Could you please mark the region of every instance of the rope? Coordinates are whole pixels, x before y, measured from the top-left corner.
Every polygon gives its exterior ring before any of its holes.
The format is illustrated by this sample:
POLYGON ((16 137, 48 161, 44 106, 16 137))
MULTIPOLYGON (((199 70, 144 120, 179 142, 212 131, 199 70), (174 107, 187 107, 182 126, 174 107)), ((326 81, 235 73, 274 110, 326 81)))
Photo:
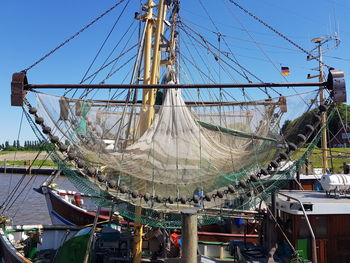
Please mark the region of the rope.
MULTIPOLYGON (((14 197, 17 191, 24 180, 24 179, 26 175, 27 174, 23 174, 23 175, 19 181, 16 185, 11 193, 11 195, 7 196, 11 198, 7 198, 4 203, 6 202, 8 203, 4 206, 3 211, 8 210, 12 207, 15 202, 19 197, 22 193, 23 192, 19 192, 16 197, 14 201, 13 202, 12 200, 14 197), (9 205, 11 201, 12 201, 11 205, 9 207, 9 205)), ((29 171, 33 165, 34 163, 37 159, 42 151, 41 149, 37 154, 32 163, 28 168, 27 171, 29 171)), ((31 178, 24 187, 23 190, 28 185, 32 178, 31 178)), ((41 168, 41 167, 42 166, 38 167, 41 168)))
MULTIPOLYGON (((17 187, 18 185, 18 181, 12 190, 10 192, 10 190, 12 183, 12 175, 11 173, 10 180, 7 194, 7 198, 4 201, 0 206, 0 209, 2 209, 5 204, 10 196, 11 196, 13 192, 17 187)), ((23 109, 21 117, 19 129, 17 139, 18 142, 20 136, 23 120, 24 113, 24 109, 22 108, 23 109)), ((14 160, 13 158, 14 162, 16 160, 17 150, 15 151, 14 160)))
POLYGON ((126 8, 129 5, 130 1, 131 0, 128 0, 122 11, 116 20, 108 34, 102 44, 98 51, 93 60, 86 71, 81 81, 80 80, 80 84, 83 83, 84 79, 88 73, 95 62, 97 58, 101 52, 106 43, 114 30, 120 19, 126 8))
MULTIPOLYGON (((242 72, 243 76, 244 75, 248 82, 252 82, 251 81, 245 72, 245 70, 243 66, 241 66, 235 56, 230 47, 226 41, 225 37, 224 36, 226 35, 221 34, 221 33, 218 27, 214 21, 214 20, 210 15, 208 11, 205 7, 205 6, 201 0, 199 0, 199 2, 201 6, 209 18, 211 22, 217 31, 218 32, 212 32, 215 33, 218 35, 219 46, 220 46, 220 42, 221 38, 222 38, 226 46, 230 52, 233 56, 233 58, 238 66, 241 68, 242 72)), ((221 54, 221 51, 220 52, 221 54)))
POLYGON ((331 68, 331 67, 322 62, 319 58, 313 56, 310 52, 306 50, 296 43, 290 39, 262 20, 248 10, 243 7, 233 0, 229 0, 229 1, 240 9, 266 27, 291 44, 303 52, 308 55, 312 58, 316 60, 323 65, 329 69, 331 68))
MULTIPOLYGON (((202 46, 210 52, 215 56, 216 54, 215 52, 211 50, 209 46, 210 46, 216 50, 219 51, 213 44, 202 36, 202 35, 195 31, 190 27, 181 21, 181 26, 178 28, 181 28, 185 33, 202 46), (197 39, 193 37, 193 35, 188 32, 184 27, 188 28, 191 31, 201 39, 205 44, 205 47, 203 43, 202 43, 197 39)), ((241 68, 242 68, 253 77, 258 80, 258 81, 263 82, 262 80, 247 69, 231 58, 226 54, 224 52, 220 52, 222 55, 228 59, 241 68)), ((227 63, 228 62, 222 61, 228 66, 231 68, 238 74, 249 82, 251 82, 250 81, 249 77, 248 80, 242 73, 238 71, 227 63)))
POLYGON ((104 69, 110 65, 114 62, 118 60, 118 59, 126 54, 132 50, 139 45, 137 44, 139 43, 135 44, 129 48, 124 52, 120 54, 115 58, 106 64, 98 70, 93 73, 87 77, 86 77, 84 81, 86 81, 93 77, 103 70, 104 69))
MULTIPOLYGON (((32 175, 27 183, 24 187, 22 192, 18 195, 21 195, 25 189, 29 184, 31 180, 32 182, 30 187, 28 187, 28 189, 23 199, 22 200, 21 205, 19 205, 16 210, 12 217, 15 218, 20 209, 22 209, 22 206, 25 202, 26 201, 29 194, 32 189, 32 188, 35 183, 38 176, 32 175), (32 180, 34 176, 34 180, 32 181, 32 180)), ((39 165, 39 169, 41 169, 43 165, 50 155, 49 153, 42 162, 40 166, 39 165)), ((14 204, 17 199, 16 197, 16 200, 13 202, 14 204)), ((12 206, 9 207, 9 208, 10 209, 12 206)))
MULTIPOLYGON (((280 71, 279 69, 262 47, 258 43, 247 28, 246 27, 232 10, 230 10, 228 6, 224 3, 227 7, 232 15, 235 19, 240 25, 243 31, 246 32, 246 33, 252 41, 257 47, 260 51, 265 57, 275 70, 280 76, 280 71)), ((282 75, 281 77, 287 82, 288 82, 287 78, 286 77, 282 75)))
MULTIPOLYGON (((19 140, 22 127, 24 112, 24 111, 23 109, 21 116, 20 124, 18 133, 17 138, 17 143, 19 140)), ((8 196, 9 194, 12 183, 12 173, 11 173, 9 186, 8 191, 8 196)), ((18 149, 16 149, 15 154, 13 160, 14 161, 16 160, 17 154, 18 149)))
POLYGON ((30 66, 23 70, 23 71, 27 72, 28 71, 41 62, 51 55, 63 46, 76 37, 81 33, 87 29, 103 17, 111 11, 116 7, 125 1, 126 0, 121 0, 118 2, 99 16, 93 20, 88 24, 81 29, 73 35, 64 41, 45 55, 35 62, 30 66))
MULTIPOLYGON (((182 22, 181 23, 182 26, 180 28, 184 31, 186 35, 190 37, 200 45, 216 57, 216 53, 208 46, 210 46, 216 50, 220 53, 225 57, 237 65, 241 68, 245 69, 245 71, 258 80, 258 81, 263 82, 263 81, 251 72, 245 68, 226 54, 225 54, 219 50, 218 49, 218 48, 206 39, 200 34, 191 29, 191 28, 182 22), (205 44, 202 43, 187 31, 184 27, 188 28, 191 31, 201 39, 204 43, 205 44)), ((224 60, 222 60, 223 63, 249 82, 251 82, 249 78, 247 78, 240 72, 227 62, 224 60)), ((257 88, 263 92, 270 98, 270 96, 267 92, 266 89, 259 88, 257 88)))
MULTIPOLYGON (((207 60, 204 59, 201 53, 198 49, 197 47, 190 36, 185 32, 187 37, 201 61, 202 61, 203 66, 205 66, 207 70, 210 77, 214 79, 213 74, 212 76, 212 71, 215 72, 215 70, 209 68, 209 65, 211 65, 211 61, 207 60)), ((192 60, 192 61, 196 61, 193 56, 193 51, 192 53, 189 47, 186 42, 186 41, 183 40, 182 42, 184 45, 188 53, 192 60)), ((202 80, 204 81, 203 78, 202 80)))

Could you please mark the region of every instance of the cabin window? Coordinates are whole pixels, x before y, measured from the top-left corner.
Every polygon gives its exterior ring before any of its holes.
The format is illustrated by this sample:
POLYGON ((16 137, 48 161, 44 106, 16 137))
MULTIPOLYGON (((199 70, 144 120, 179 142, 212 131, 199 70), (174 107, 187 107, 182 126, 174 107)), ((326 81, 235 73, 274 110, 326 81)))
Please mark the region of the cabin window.
POLYGON ((316 239, 317 238, 326 238, 327 236, 327 217, 325 216, 316 216, 315 219, 315 224, 313 225, 313 229, 315 232, 316 239))

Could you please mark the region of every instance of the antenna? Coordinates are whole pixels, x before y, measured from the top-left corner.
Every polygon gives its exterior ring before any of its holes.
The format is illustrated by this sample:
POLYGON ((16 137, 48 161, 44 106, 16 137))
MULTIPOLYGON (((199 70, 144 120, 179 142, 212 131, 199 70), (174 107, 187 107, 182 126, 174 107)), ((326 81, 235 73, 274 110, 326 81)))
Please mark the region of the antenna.
POLYGON ((334 44, 332 45, 327 45, 327 47, 325 49, 323 46, 322 51, 322 53, 333 49, 338 47, 339 46, 341 41, 340 42, 339 33, 335 31, 334 35, 327 36, 323 37, 317 37, 312 39, 311 42, 315 44, 317 46, 308 52, 312 55, 307 55, 307 61, 309 61, 313 60, 317 58, 318 59, 320 58, 319 47, 321 47, 325 44, 334 41, 334 44))

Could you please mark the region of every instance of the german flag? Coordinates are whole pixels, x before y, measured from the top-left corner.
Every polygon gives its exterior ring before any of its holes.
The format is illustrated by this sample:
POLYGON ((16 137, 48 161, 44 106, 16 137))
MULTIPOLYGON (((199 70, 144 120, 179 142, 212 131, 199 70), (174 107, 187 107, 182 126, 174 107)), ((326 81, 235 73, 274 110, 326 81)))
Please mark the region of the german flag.
POLYGON ((286 76, 288 76, 290 73, 289 67, 281 67, 281 75, 286 76))

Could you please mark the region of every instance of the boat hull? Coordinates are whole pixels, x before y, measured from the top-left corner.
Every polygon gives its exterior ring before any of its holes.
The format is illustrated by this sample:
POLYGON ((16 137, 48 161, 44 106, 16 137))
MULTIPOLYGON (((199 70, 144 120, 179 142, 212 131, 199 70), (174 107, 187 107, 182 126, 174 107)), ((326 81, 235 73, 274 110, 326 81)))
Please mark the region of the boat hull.
POLYGON ((25 238, 25 234, 32 231, 40 231, 40 243, 37 244, 38 251, 57 250, 61 245, 62 240, 70 238, 76 234, 81 228, 75 227, 48 225, 18 225, 14 226, 1 226, 0 231, 0 258, 3 263, 30 263, 34 262, 27 258, 16 249, 12 242, 17 243, 25 238))
POLYGON ((6 237, 3 231, 0 228, 0 259, 1 259, 3 263, 30 263, 33 262, 27 259, 17 251, 6 237))
MULTIPOLYGON (((82 226, 92 224, 96 215, 96 213, 87 210, 79 207, 66 200, 62 198, 61 194, 73 195, 77 193, 73 192, 68 192, 61 190, 56 191, 51 189, 47 187, 42 187, 42 191, 45 196, 46 201, 52 223, 52 224, 72 226, 82 226)), ((99 222, 108 220, 110 216, 104 215, 100 215, 98 220, 99 222)), ((85 196, 82 194, 78 194, 83 198, 85 196)))

